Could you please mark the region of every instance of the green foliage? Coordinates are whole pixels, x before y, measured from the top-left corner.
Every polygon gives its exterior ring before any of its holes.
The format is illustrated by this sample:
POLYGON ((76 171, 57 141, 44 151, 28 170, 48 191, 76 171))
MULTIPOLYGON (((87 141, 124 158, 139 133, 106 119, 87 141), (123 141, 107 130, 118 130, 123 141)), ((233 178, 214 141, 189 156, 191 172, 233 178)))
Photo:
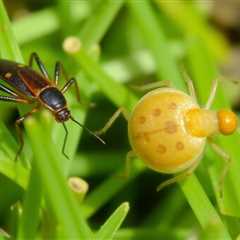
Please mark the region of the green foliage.
MULTIPOLYGON (((217 137, 216 141, 231 155, 232 161, 231 167, 224 183, 223 198, 219 195, 218 182, 223 166, 220 159, 207 147, 197 173, 191 176, 179 184, 181 191, 177 191, 173 186, 159 193, 155 193, 155 187, 162 179, 160 174, 148 171, 138 158, 132 165, 130 176, 126 179, 121 177, 124 170, 125 155, 128 151, 126 124, 119 120, 114 124, 113 133, 106 134, 106 147, 87 134, 72 122, 66 122, 69 133, 66 150, 71 160, 66 159, 61 153, 65 133, 61 125, 56 123, 51 115, 45 110, 27 119, 24 124, 24 133, 25 145, 19 161, 15 163, 14 159, 17 148, 17 141, 9 116, 13 113, 6 102, 7 110, 1 115, 0 132, 0 238, 8 233, 14 238, 21 239, 60 239, 64 237, 81 239, 186 239, 194 234, 202 239, 234 239, 239 235, 240 195, 238 179, 240 168, 238 143, 239 134, 229 137, 217 137), (90 191, 81 203, 70 190, 67 183, 68 177, 73 175, 86 178, 90 185, 90 191), (1 181, 2 177, 8 179, 11 184, 1 181), (118 230, 127 216, 124 227, 118 230), (131 208, 129 212, 129 201, 131 208)), ((7 13, 2 1, 0 1, 0 57, 22 62, 27 62, 29 52, 37 51, 53 76, 52 67, 55 61, 62 60, 67 73, 75 76, 80 86, 81 96, 81 104, 77 102, 73 91, 66 94, 70 110, 75 119, 93 129, 100 128, 117 107, 125 107, 130 113, 139 98, 139 93, 132 90, 131 85, 141 84, 151 77, 151 82, 155 80, 170 80, 173 86, 182 90, 186 89, 182 73, 183 68, 187 69, 194 81, 200 103, 204 104, 208 96, 212 80, 218 76, 217 64, 222 61, 228 49, 225 39, 208 23, 194 2, 180 1, 171 1, 125 0, 69 1, 57 0, 51 7, 46 6, 10 23, 8 14, 14 19, 14 11, 7 13), (62 48, 63 40, 70 35, 77 36, 81 43, 80 51, 72 55, 67 55, 62 48)), ((213 108, 230 107, 230 101, 225 97, 223 85, 219 86, 213 108)), ((31 108, 18 105, 18 109, 21 115, 31 108)), ((64 84, 61 78, 60 85, 64 84)))

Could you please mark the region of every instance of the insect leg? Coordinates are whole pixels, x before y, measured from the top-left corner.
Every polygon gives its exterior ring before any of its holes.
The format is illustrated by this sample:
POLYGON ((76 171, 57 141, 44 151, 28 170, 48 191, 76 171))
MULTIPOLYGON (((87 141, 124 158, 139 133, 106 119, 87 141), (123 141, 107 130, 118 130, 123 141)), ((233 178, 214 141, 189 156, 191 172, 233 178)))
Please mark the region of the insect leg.
POLYGON ((76 97, 79 102, 80 100, 80 93, 79 88, 77 82, 75 78, 70 78, 70 79, 68 78, 63 66, 60 62, 57 62, 55 68, 55 83, 57 86, 58 82, 58 81, 60 77, 60 75, 61 71, 63 75, 66 81, 67 81, 61 90, 62 93, 64 94, 72 85, 73 84, 75 85, 76 93, 76 97))
POLYGON ((113 124, 120 115, 122 113, 126 120, 128 121, 129 118, 128 115, 127 111, 123 108, 122 107, 118 109, 110 118, 106 123, 103 128, 102 128, 99 130, 95 131, 95 134, 100 135, 104 134, 113 124))
POLYGON ((0 101, 12 102, 19 103, 23 103, 27 104, 32 103, 26 99, 20 98, 19 96, 19 98, 15 96, 0 96, 0 101))
POLYGON ((17 133, 18 138, 20 145, 17 152, 15 157, 15 161, 16 161, 18 157, 21 153, 24 145, 24 141, 22 131, 20 127, 20 125, 26 118, 30 116, 39 109, 40 105, 39 105, 35 107, 31 110, 31 111, 27 113, 15 121, 15 125, 17 133))
POLYGON ((18 94, 9 88, 4 85, 0 83, 0 90, 13 96, 18 97, 18 94))
POLYGON ((205 109, 209 109, 211 106, 213 102, 215 97, 218 84, 218 79, 215 79, 212 84, 209 97, 208 98, 207 102, 205 106, 205 109))
POLYGON ((190 176, 194 171, 198 165, 199 163, 199 161, 197 161, 193 163, 188 169, 181 173, 176 175, 173 177, 163 182, 159 185, 157 187, 157 191, 160 191, 164 188, 172 184, 183 180, 190 176))
POLYGON ((216 154, 220 156, 225 162, 225 164, 219 179, 219 188, 220 196, 222 197, 223 192, 223 188, 224 180, 229 170, 231 162, 231 158, 228 153, 227 153, 217 144, 211 139, 208 139, 208 141, 210 145, 216 154))
POLYGON ((127 153, 126 157, 125 168, 122 176, 125 178, 128 178, 130 174, 132 162, 134 158, 138 157, 137 156, 133 150, 131 150, 127 153))
POLYGON ((60 62, 56 62, 54 74, 54 82, 57 87, 59 81, 61 70, 61 63, 60 62))
POLYGON ((65 131, 65 135, 63 144, 62 149, 62 154, 68 159, 69 159, 68 155, 65 153, 65 149, 68 136, 68 130, 64 122, 63 121, 63 126, 65 131))
POLYGON ((40 59, 40 58, 37 53, 33 52, 30 57, 29 62, 29 66, 32 67, 33 63, 33 61, 34 59, 37 64, 42 74, 48 79, 49 79, 49 75, 44 65, 40 59))
POLYGON ((194 85, 192 80, 186 72, 187 71, 183 71, 183 77, 187 85, 188 91, 190 95, 195 101, 196 103, 198 102, 196 93, 194 85))
POLYGON ((149 91, 159 88, 166 87, 170 87, 171 84, 170 81, 163 80, 161 81, 160 81, 149 83, 142 85, 138 86, 140 85, 131 85, 131 88, 135 89, 133 90, 142 91, 149 91))
POLYGON ((75 78, 72 78, 68 80, 61 90, 62 93, 64 94, 71 86, 73 84, 75 85, 76 93, 76 97, 79 102, 80 100, 80 93, 79 88, 77 82, 75 78))
MULTIPOLYGON (((18 156, 21 152, 24 144, 21 130, 19 124, 24 120, 26 116, 31 114, 32 112, 36 111, 36 108, 34 108, 31 112, 27 114, 20 118, 21 119, 16 120, 15 124, 17 131, 18 136, 20 141, 20 146, 17 152, 15 159, 16 160, 18 156)), ((29 100, 21 98, 17 96, 12 96, 13 95, 9 96, 0 96, 0 101, 14 102, 17 103, 26 103, 24 104, 32 103, 29 100)))

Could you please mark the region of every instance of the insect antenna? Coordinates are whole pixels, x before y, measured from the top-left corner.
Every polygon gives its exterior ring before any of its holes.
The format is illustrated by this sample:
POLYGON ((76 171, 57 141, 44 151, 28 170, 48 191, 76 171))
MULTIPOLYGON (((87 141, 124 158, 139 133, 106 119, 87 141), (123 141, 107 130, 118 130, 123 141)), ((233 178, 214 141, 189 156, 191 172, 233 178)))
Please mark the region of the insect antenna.
POLYGON ((68 135, 68 131, 66 126, 64 122, 63 121, 63 126, 65 131, 65 135, 63 144, 62 149, 62 154, 68 159, 69 159, 68 155, 65 153, 65 149, 68 135))
POLYGON ((71 116, 70 119, 81 127, 85 130, 91 135, 98 139, 101 143, 106 144, 104 140, 99 137, 99 136, 94 133, 89 129, 87 127, 80 123, 71 116))

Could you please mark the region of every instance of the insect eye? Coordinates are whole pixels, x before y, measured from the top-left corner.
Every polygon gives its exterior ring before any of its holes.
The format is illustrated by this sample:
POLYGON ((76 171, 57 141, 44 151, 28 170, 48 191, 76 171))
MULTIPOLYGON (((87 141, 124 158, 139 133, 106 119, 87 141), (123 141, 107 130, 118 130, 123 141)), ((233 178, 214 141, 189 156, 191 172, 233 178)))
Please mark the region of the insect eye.
POLYGON ((218 122, 219 130, 222 134, 227 135, 231 134, 236 130, 238 123, 238 122, 236 114, 229 110, 221 110, 217 112, 218 122))

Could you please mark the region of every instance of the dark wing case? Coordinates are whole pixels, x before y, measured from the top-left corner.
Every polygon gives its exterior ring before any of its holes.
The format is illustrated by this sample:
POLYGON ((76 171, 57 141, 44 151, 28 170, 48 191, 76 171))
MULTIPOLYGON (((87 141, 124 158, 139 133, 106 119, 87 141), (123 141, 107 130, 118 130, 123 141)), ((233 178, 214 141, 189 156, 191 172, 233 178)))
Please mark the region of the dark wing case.
POLYGON ((5 60, 0 59, 0 78, 3 80, 15 89, 20 95, 34 98, 34 97, 38 96, 39 92, 44 88, 51 85, 49 81, 48 81, 35 71, 29 67, 18 63, 6 60, 5 60))

